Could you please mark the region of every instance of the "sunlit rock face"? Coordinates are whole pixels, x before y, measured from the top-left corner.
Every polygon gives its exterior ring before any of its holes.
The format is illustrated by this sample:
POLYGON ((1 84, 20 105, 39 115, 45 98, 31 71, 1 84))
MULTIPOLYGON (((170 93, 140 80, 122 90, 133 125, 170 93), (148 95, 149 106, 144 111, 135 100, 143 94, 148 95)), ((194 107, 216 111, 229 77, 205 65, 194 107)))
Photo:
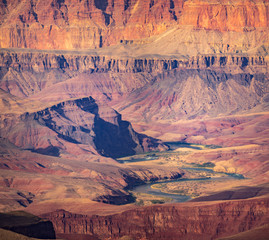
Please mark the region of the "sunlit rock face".
POLYGON ((237 0, 229 1, 185 1, 181 0, 161 1, 147 0, 143 1, 137 0, 133 1, 129 0, 104 0, 100 1, 92 0, 73 1, 69 0, 58 1, 54 0, 44 1, 38 0, 23 2, 16 0, 1 1, 0 33, 0 47, 5 48, 11 47, 43 49, 77 49, 98 48, 113 45, 117 43, 133 40, 143 43, 142 39, 162 33, 172 26, 201 28, 202 29, 222 31, 235 31, 242 32, 265 28, 268 26, 268 3, 265 1, 241 1, 237 0))

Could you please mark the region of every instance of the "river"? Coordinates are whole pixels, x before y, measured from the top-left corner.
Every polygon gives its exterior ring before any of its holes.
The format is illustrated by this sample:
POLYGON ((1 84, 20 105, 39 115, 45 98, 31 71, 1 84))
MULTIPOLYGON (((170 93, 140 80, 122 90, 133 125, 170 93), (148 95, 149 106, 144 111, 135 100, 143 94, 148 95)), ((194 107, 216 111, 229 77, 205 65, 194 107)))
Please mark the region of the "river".
MULTIPOLYGON (((184 195, 180 194, 171 194, 163 192, 160 189, 154 188, 151 186, 159 183, 169 183, 189 181, 218 181, 223 180, 223 181, 235 179, 244 179, 244 176, 240 174, 236 174, 222 173, 215 172, 211 169, 203 167, 184 167, 183 169, 190 171, 206 172, 211 173, 213 177, 193 178, 188 179, 184 178, 173 180, 166 180, 166 181, 150 183, 135 187, 130 191, 137 193, 143 193, 153 195, 160 197, 168 198, 172 199, 172 202, 184 202, 190 200, 191 196, 184 195)), ((118 163, 119 162, 123 164, 135 162, 151 161, 159 158, 158 154, 152 153, 154 154, 142 155, 136 155, 128 157, 129 158, 118 159, 118 163)), ((198 145, 185 144, 174 142, 176 143, 169 143, 170 150, 167 151, 167 153, 172 153, 174 149, 178 148, 179 146, 187 148, 192 148, 198 150, 203 149, 198 145)), ((215 147, 217 146, 212 146, 215 147)))
MULTIPOLYGON (((187 201, 191 199, 191 197, 189 196, 178 194, 171 194, 163 192, 161 190, 154 188, 152 188, 152 185, 160 183, 171 183, 175 182, 194 181, 202 181, 200 180, 207 181, 217 181, 221 180, 238 179, 243 179, 245 178, 241 175, 235 174, 224 174, 226 175, 221 177, 217 177, 209 178, 211 177, 203 178, 184 179, 170 180, 164 181, 156 183, 150 183, 139 186, 136 187, 132 189, 133 192, 150 194, 153 195, 160 197, 171 198, 173 203, 174 202, 183 202, 187 201)), ((213 170, 209 169, 203 169, 193 168, 193 170, 197 170, 214 172, 213 170)), ((189 171, 192 168, 188 168, 189 171)))

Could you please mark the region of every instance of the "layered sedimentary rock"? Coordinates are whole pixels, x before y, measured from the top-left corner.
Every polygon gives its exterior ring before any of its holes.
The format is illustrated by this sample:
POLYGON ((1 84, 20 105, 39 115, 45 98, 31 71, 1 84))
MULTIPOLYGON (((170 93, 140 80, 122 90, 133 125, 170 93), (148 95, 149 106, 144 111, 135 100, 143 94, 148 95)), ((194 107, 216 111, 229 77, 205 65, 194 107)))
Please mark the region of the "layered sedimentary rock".
POLYGON ((179 19, 179 23, 186 25, 191 25, 199 28, 212 29, 223 31, 247 31, 256 28, 263 28, 268 27, 268 2, 264 1, 245 1, 237 0, 228 2, 223 0, 221 1, 201 1, 197 0, 195 1, 189 1, 185 2, 183 9, 183 15, 182 19, 183 20, 179 19))
POLYGON ((24 2, 8 0, 1 2, 0 35, 0 47, 11 47, 45 49, 78 49, 97 48, 114 44, 127 40, 140 40, 163 32, 172 26, 191 26, 195 28, 201 28, 222 31, 237 31, 241 32, 268 27, 268 2, 260 0, 255 2, 234 0, 229 2, 225 1, 185 1, 179 0, 163 1, 145 0, 147 1, 111 0, 96 1, 94 0, 73 1, 69 0, 59 1, 53 0, 47 1, 35 0, 24 2))
POLYGON ((161 73, 167 70, 171 70, 179 68, 189 69, 222 68, 235 66, 244 69, 247 67, 253 67, 266 68, 268 64, 264 55, 259 55, 221 54, 210 54, 186 57, 186 59, 150 57, 152 56, 132 58, 117 57, 102 55, 102 51, 99 55, 89 53, 77 52, 57 52, 53 53, 44 51, 27 51, 18 52, 3 50, 0 54, 0 65, 2 69, 2 75, 5 74, 4 69, 13 69, 17 71, 30 71, 40 73, 55 69, 66 71, 72 71, 81 73, 87 71, 91 73, 103 73, 107 72, 126 73, 148 72, 149 73, 161 73))
POLYGON ((269 204, 268 199, 251 199, 253 200, 233 201, 196 206, 187 204, 183 206, 179 204, 175 205, 158 206, 148 207, 140 209, 127 211, 122 213, 108 216, 90 216, 75 214, 63 211, 62 210, 41 216, 50 219, 53 223, 54 227, 57 234, 70 234, 74 233, 81 234, 86 234, 99 239, 109 238, 114 239, 118 239, 123 236, 137 239, 213 239, 238 233, 266 224, 268 220, 268 214, 269 204))
POLYGON ((90 97, 76 100, 72 100, 55 105, 51 107, 35 113, 26 113, 20 116, 19 119, 7 117, 2 123, 1 130, 1 136, 8 139, 17 146, 26 149, 31 149, 36 152, 56 156, 60 155, 60 150, 72 153, 71 145, 82 146, 80 151, 94 154, 98 154, 109 157, 119 157, 138 153, 151 151, 157 149, 167 149, 167 147, 156 140, 137 133, 133 130, 130 123, 122 120, 121 115, 114 110, 104 105, 97 104, 94 99, 90 97), (68 143, 71 144, 68 148, 68 143))
POLYGON ((40 1, 33 1, 23 5, 16 3, 7 2, 3 4, 2 29, 2 36, 1 47, 16 47, 20 47, 52 49, 95 48, 117 43, 122 39, 128 39, 148 37, 155 33, 159 33, 167 28, 171 19, 173 19, 173 14, 169 12, 170 8, 170 4, 165 2, 163 7, 160 3, 154 6, 154 0, 150 5, 150 1, 95 1, 50 1, 46 2, 40 1), (165 17, 167 23, 161 23, 163 17, 165 17), (16 19, 17 27, 14 23, 14 17, 16 19), (141 10, 143 13, 141 19, 141 10), (153 11, 149 9, 153 7, 153 11), (139 24, 139 31, 137 27, 139 24))
MULTIPOLYGON (((104 56, 81 54, 76 53, 66 54, 42 52, 17 52, 3 51, 0 56, 1 76, 0 87, 5 91, 13 95, 20 97, 31 97, 36 100, 41 99, 46 102, 53 101, 63 101, 70 98, 79 98, 91 95, 99 100, 108 102, 112 100, 116 100, 128 95, 128 99, 120 103, 122 106, 117 106, 118 109, 126 108, 124 104, 130 107, 135 102, 136 104, 145 98, 145 93, 149 98, 147 91, 154 91, 160 95, 161 99, 157 99, 163 107, 168 100, 169 104, 174 106, 178 94, 182 95, 182 91, 189 96, 191 95, 185 85, 186 80, 190 85, 190 80, 199 83, 194 86, 204 85, 203 92, 207 87, 212 93, 212 98, 219 98, 221 93, 214 91, 220 88, 217 86, 223 85, 222 88, 226 88, 227 84, 238 84, 238 87, 245 86, 242 89, 247 98, 250 93, 255 99, 254 104, 258 103, 267 91, 268 78, 267 73, 268 63, 264 56, 260 55, 200 55, 182 59, 138 58, 116 58, 109 56, 104 56), (166 80, 167 84, 163 84, 166 80), (129 96, 130 92, 134 92, 129 96), (168 84, 170 88, 168 91, 168 84)), ((186 110, 188 116, 191 110, 188 106, 186 110)), ((241 98, 241 96, 234 92, 235 97, 241 98)), ((187 101, 187 99, 182 99, 181 104, 187 101)), ((208 104, 215 101, 208 99, 208 104)), ((246 106, 251 108, 254 106, 246 106)), ((150 97, 153 98, 154 94, 150 97)))
POLYGON ((74 53, 62 55, 58 53, 38 52, 22 52, 16 53, 8 51, 3 51, 0 58, 1 72, 1 80, 3 113, 15 111, 23 113, 26 107, 32 112, 43 109, 40 100, 50 106, 52 102, 59 102, 74 98, 82 98, 86 96, 92 96, 100 101, 104 101, 122 113, 131 121, 153 122, 157 120, 169 120, 192 119, 210 116, 215 117, 221 115, 227 115, 252 111, 266 110, 268 106, 268 63, 265 57, 261 55, 199 55, 184 59, 134 58, 114 58, 110 56, 99 56, 74 53), (34 99, 35 106, 31 107, 27 99, 34 99))

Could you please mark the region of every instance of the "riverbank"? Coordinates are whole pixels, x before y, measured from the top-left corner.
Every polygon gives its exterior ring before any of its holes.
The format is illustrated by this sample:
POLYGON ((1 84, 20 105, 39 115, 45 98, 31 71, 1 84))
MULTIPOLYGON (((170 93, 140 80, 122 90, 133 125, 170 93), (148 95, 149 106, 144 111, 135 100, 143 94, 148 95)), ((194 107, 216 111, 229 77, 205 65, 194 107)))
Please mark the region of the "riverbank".
MULTIPOLYGON (((135 187, 130 191, 136 199, 136 204, 140 206, 142 205, 161 204, 166 203, 185 202, 194 199, 194 198, 206 196, 213 193, 218 190, 226 189, 227 186, 240 186, 245 179, 236 177, 238 176, 219 173, 211 172, 212 177, 190 178, 183 178, 174 180, 164 181, 157 183, 150 183, 135 187)), ((204 169, 200 169, 201 173, 204 172, 204 169)))
POLYGON ((200 162, 198 158, 189 162, 189 158, 193 153, 197 154, 216 150, 226 150, 219 147, 220 146, 210 145, 189 144, 176 142, 174 143, 169 143, 170 150, 164 152, 160 152, 141 154, 118 159, 119 162, 127 166, 140 166, 140 167, 161 165, 165 167, 170 166, 180 167, 184 173, 181 179, 157 182, 153 182, 143 185, 141 185, 129 190, 136 200, 134 205, 142 206, 175 202, 185 202, 196 198, 210 195, 223 190, 227 190, 244 185, 251 185, 251 179, 245 179, 243 175, 237 172, 237 169, 225 171, 218 171, 219 162, 209 161, 200 162))

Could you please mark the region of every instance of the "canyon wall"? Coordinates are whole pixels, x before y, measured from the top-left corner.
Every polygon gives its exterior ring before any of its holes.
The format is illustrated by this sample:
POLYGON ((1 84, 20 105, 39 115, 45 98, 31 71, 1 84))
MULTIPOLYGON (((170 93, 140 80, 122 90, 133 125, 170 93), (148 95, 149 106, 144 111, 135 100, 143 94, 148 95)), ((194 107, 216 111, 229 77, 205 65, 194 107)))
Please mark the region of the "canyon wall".
POLYGON ((154 57, 134 58, 128 58, 114 57, 102 55, 80 54, 64 52, 60 53, 36 52, 21 52, 5 51, 5 50, 0 53, 0 67, 6 69, 11 68, 17 71, 25 71, 42 72, 54 69, 58 69, 81 72, 89 71, 91 73, 97 72, 102 73, 109 71, 119 73, 135 73, 139 72, 160 73, 167 70, 171 70, 179 68, 190 69, 198 69, 215 68, 237 66, 241 68, 252 67, 266 68, 268 64, 265 56, 259 55, 241 55, 231 54, 214 55, 214 54, 194 56, 184 59, 170 59, 154 57))
MULTIPOLYGON (((40 52, 20 52, 2 51, 0 54, 0 70, 1 78, 0 87, 4 90, 16 96, 22 97, 29 96, 38 93, 48 87, 67 80, 66 84, 70 85, 74 88, 80 85, 85 87, 82 89, 76 89, 76 93, 85 91, 93 88, 100 92, 99 96, 92 95, 95 99, 106 93, 109 97, 112 93, 121 95, 142 87, 157 76, 163 75, 163 72, 168 72, 172 70, 178 71, 182 69, 210 69, 221 72, 225 71, 229 72, 232 70, 236 73, 249 72, 255 75, 255 72, 266 73, 268 65, 267 59, 263 56, 259 55, 204 55, 194 56, 187 59, 136 58, 121 58, 106 56, 75 54, 68 54, 40 52), (76 80, 77 84, 72 84, 72 79, 76 80), (97 82, 92 87, 92 82, 97 82)), ((70 90, 71 86, 67 87, 62 85, 61 88, 65 88, 65 90, 54 95, 59 97, 70 90)), ((48 90, 51 92, 57 90, 57 85, 48 90)), ((79 95, 73 97, 85 97, 79 95)), ((90 94, 94 94, 93 90, 90 94)), ((72 97, 71 95, 64 97, 72 97)))
POLYGON ((164 32, 172 26, 200 28, 204 29, 222 31, 237 31, 241 32, 267 28, 269 23, 268 2, 260 0, 254 2, 249 0, 245 1, 234 0, 227 3, 227 1, 208 1, 202 0, 190 1, 176 0, 166 1, 162 0, 157 1, 151 0, 142 1, 138 0, 104 0, 100 1, 92 0, 75 1, 67 0, 60 1, 54 0, 47 1, 35 0, 27 1, 11 0, 1 1, 0 34, 0 48, 7 48, 61 49, 81 49, 98 48, 117 44, 121 42, 133 40, 139 40, 153 36, 164 32))
POLYGON ((146 207, 135 210, 131 210, 118 214, 107 216, 90 216, 75 214, 61 210, 51 213, 42 215, 42 217, 47 218, 52 221, 57 234, 67 234, 62 236, 68 236, 68 234, 86 234, 95 238, 93 239, 103 239, 107 238, 114 239, 119 239, 124 236, 133 239, 202 239, 214 239, 242 232, 266 224, 268 220, 269 199, 251 199, 253 200, 233 201, 193 206, 189 204, 181 205, 182 204, 146 207))
POLYGON ((199 55, 183 59, 155 58, 122 58, 74 53, 65 54, 40 51, 21 52, 3 51, 0 56, 1 89, 5 91, 5 102, 3 110, 7 108, 8 102, 14 102, 10 96, 8 101, 7 93, 23 98, 28 97, 33 100, 41 100, 45 102, 60 102, 72 98, 80 98, 91 96, 97 100, 104 101, 114 108, 123 113, 129 120, 136 121, 138 118, 147 121, 162 119, 169 119, 176 120, 184 118, 192 119, 201 116, 216 116, 220 114, 232 114, 252 109, 263 103, 266 108, 268 88, 268 61, 265 56, 259 55, 225 54, 199 55))

